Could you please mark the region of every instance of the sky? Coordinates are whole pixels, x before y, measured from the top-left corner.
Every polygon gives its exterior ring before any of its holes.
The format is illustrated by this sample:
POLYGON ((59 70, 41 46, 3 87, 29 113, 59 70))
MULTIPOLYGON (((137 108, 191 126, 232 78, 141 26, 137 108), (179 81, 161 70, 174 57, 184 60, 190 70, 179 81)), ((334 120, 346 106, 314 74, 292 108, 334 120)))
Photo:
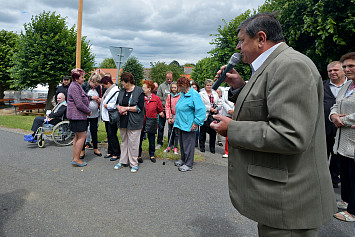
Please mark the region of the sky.
MULTIPOLYGON (((205 57, 210 56, 206 53, 214 47, 210 43, 213 38, 209 34, 216 34, 219 25, 224 25, 222 19, 228 22, 248 9, 256 9, 266 1, 263 0, 157 0, 83 0, 82 36, 86 36, 92 46, 92 51, 95 55, 96 66, 100 65, 103 59, 112 57, 108 46, 126 47, 133 48, 132 54, 148 69, 151 62, 164 62, 169 63, 176 59, 182 65, 189 63, 196 63, 205 57)), ((69 27, 77 24, 79 0, 12 0, 10 1, 2 1, 0 11, 0 25, 2 29, 19 33, 23 30, 23 25, 30 22, 32 16, 37 15, 45 11, 55 12, 65 18, 69 27)))

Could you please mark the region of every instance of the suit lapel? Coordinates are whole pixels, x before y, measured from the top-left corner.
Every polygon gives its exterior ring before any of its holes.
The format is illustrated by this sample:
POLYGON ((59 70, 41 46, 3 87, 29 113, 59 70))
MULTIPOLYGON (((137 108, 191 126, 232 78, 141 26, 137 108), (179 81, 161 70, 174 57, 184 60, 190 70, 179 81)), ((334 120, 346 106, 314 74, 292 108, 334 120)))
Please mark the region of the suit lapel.
POLYGON ((246 98, 250 91, 253 87, 255 83, 270 63, 283 51, 289 48, 289 46, 285 43, 281 43, 265 61, 260 67, 253 75, 248 82, 244 87, 240 93, 237 99, 233 116, 233 119, 238 119, 238 116, 241 108, 246 98))

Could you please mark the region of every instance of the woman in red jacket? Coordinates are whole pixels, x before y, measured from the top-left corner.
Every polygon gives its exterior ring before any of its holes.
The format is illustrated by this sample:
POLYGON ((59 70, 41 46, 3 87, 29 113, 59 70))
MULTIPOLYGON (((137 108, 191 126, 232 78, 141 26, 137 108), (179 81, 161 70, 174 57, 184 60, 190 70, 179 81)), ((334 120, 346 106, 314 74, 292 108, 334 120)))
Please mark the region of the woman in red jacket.
POLYGON ((143 164, 143 160, 141 156, 142 152, 142 143, 145 132, 148 138, 149 144, 149 153, 150 159, 153 163, 157 162, 154 156, 155 150, 155 135, 157 131, 157 113, 159 116, 163 116, 163 107, 161 101, 159 97, 152 93, 155 87, 152 80, 144 80, 142 88, 145 94, 145 114, 143 128, 141 133, 139 149, 138 162, 143 164))

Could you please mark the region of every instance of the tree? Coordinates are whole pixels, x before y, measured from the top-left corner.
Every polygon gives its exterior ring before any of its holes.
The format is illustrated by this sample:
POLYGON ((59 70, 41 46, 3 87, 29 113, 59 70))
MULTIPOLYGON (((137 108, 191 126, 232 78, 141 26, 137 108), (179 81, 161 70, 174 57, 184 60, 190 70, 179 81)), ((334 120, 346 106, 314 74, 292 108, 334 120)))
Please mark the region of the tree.
POLYGON ((191 74, 191 78, 200 86, 204 85, 204 81, 207 79, 213 79, 217 71, 219 70, 220 66, 217 60, 211 57, 207 57, 203 59, 197 62, 197 63, 191 74))
POLYGON ((295 49, 305 54, 312 59, 317 66, 323 77, 327 78, 326 66, 331 61, 338 60, 344 54, 348 52, 355 51, 354 36, 355 38, 355 0, 344 0, 340 1, 336 0, 306 0, 302 1, 294 0, 271 0, 266 3, 271 10, 280 12, 279 17, 287 43, 295 49))
POLYGON ((123 70, 123 72, 130 72, 134 77, 136 85, 140 86, 142 85, 142 81, 144 78, 144 66, 140 63, 136 57, 132 56, 128 58, 128 59, 122 68, 123 70))
POLYGON ((179 67, 180 67, 180 65, 178 61, 177 60, 173 60, 169 65, 175 65, 179 67))
MULTIPOLYGON (((57 84, 60 82, 63 76, 70 75, 70 71, 75 68, 76 56, 76 33, 74 26, 69 29, 66 24, 65 19, 54 13, 44 12, 36 16, 32 16, 30 23, 24 24, 24 32, 21 32, 13 59, 14 65, 10 72, 13 79, 11 88, 22 89, 32 88, 39 84, 45 85, 48 84, 49 88, 46 109, 51 107, 50 103, 51 99, 55 93, 57 84)), ((89 41, 86 41, 86 37, 83 36, 81 46, 81 68, 88 73, 93 69, 94 62, 94 58, 89 41)))
POLYGON ((150 66, 151 64, 150 79, 159 84, 163 83, 166 79, 165 80, 166 72, 168 71, 172 71, 173 73, 173 80, 176 81, 184 72, 183 68, 173 64, 169 65, 168 65, 164 62, 160 62, 152 63, 151 61, 150 66))
POLYGON ((4 99, 4 92, 10 88, 11 82, 11 78, 9 70, 13 65, 12 57, 14 53, 15 45, 18 38, 17 34, 10 31, 1 30, 0 33, 0 99, 4 99))
MULTIPOLYGON (((247 10, 247 11, 238 16, 227 23, 224 19, 223 21, 225 26, 221 26, 217 29, 218 33, 210 36, 217 37, 209 44, 215 45, 215 48, 208 52, 212 55, 211 60, 215 61, 218 66, 217 69, 214 63, 208 70, 212 73, 215 69, 212 79, 221 66, 226 65, 229 61, 230 57, 236 52, 237 52, 236 47, 238 42, 237 35, 237 29, 240 24, 246 19, 252 15, 252 10, 247 10)), ((241 63, 236 65, 235 69, 240 73, 243 78, 248 79, 251 75, 251 71, 249 65, 241 63)), ((208 68, 208 65, 204 66, 208 68)))
POLYGON ((101 62, 100 67, 101 68, 117 68, 115 63, 113 59, 114 58, 106 58, 101 62))
POLYGON ((183 66, 186 67, 195 67, 195 64, 191 63, 187 63, 183 66))

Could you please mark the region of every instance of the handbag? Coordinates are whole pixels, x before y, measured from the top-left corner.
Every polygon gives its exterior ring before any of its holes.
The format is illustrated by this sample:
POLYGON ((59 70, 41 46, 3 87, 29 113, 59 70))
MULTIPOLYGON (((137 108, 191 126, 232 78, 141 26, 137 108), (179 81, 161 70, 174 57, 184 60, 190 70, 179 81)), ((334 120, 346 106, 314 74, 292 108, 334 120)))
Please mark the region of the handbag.
POLYGON ((119 116, 119 113, 117 109, 108 109, 109 121, 111 125, 117 124, 119 116))
POLYGON ((213 114, 209 114, 206 121, 206 124, 209 128, 210 126, 210 125, 213 121, 217 120, 213 118, 213 114))
MULTIPOLYGON (((117 124, 119 116, 119 113, 117 109, 106 109, 108 110, 109 120, 110 124, 112 125, 117 124)), ((108 103, 115 95, 118 91, 116 91, 107 102, 106 104, 108 104, 108 103)))
POLYGON ((147 117, 145 119, 145 123, 144 132, 147 133, 151 133, 156 134, 157 130, 157 118, 153 118, 147 117))
MULTIPOLYGON (((213 118, 213 114, 214 115, 217 113, 213 113, 210 111, 207 117, 206 124, 209 128, 210 126, 210 125, 213 121, 217 120, 213 118)), ((218 105, 214 104, 210 107, 215 108, 217 108, 217 106, 218 105)))

